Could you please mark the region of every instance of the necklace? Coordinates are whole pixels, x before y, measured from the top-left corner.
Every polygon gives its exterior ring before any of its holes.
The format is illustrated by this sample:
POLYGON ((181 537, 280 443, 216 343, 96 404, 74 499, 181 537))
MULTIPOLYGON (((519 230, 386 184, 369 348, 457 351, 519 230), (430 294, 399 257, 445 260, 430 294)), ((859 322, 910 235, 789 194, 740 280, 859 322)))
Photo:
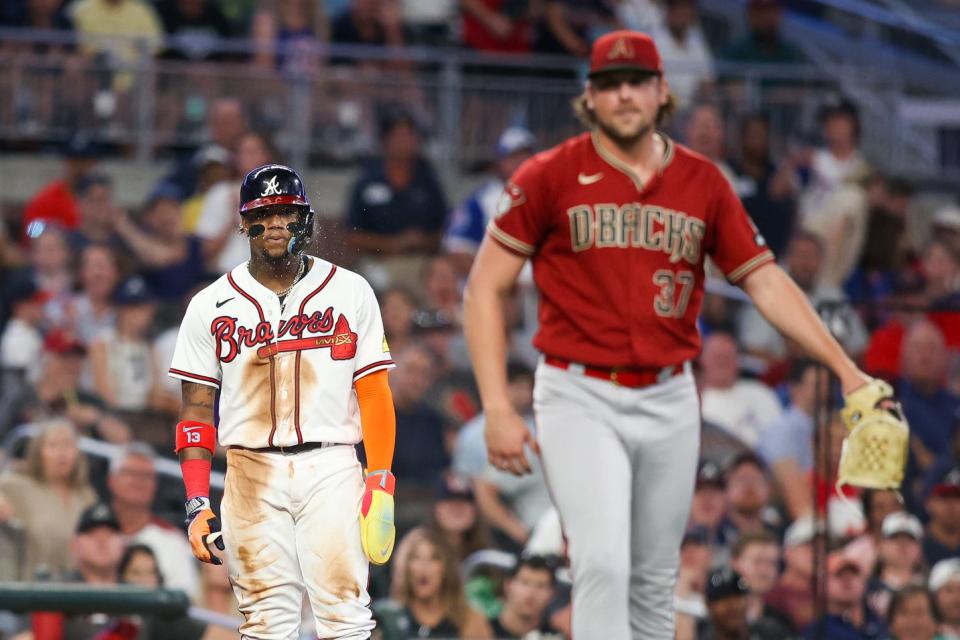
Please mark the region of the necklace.
MULTIPOLYGON (((303 276, 305 269, 306 260, 302 256, 299 260, 299 267, 294 279, 290 286, 285 290, 275 295, 282 299, 288 295, 293 288, 303 276)), ((247 266, 248 272, 253 276, 250 266, 250 261, 248 261, 247 266)))

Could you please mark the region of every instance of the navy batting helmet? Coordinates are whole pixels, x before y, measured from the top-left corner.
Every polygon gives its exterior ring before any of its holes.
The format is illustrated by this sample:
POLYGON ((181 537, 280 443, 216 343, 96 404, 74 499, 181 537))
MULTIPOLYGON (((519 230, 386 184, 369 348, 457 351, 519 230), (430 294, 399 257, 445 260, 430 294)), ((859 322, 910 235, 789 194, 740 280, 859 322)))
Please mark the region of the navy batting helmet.
MULTIPOLYGON (((248 173, 242 183, 240 193, 240 215, 246 215, 262 208, 274 206, 295 206, 301 210, 299 221, 290 223, 286 226, 293 236, 288 250, 293 254, 299 253, 312 231, 314 213, 307 198, 301 178, 292 168, 277 164, 269 164, 257 168, 248 173)), ((255 237, 265 232, 262 224, 254 224, 249 231, 249 235, 255 237)))

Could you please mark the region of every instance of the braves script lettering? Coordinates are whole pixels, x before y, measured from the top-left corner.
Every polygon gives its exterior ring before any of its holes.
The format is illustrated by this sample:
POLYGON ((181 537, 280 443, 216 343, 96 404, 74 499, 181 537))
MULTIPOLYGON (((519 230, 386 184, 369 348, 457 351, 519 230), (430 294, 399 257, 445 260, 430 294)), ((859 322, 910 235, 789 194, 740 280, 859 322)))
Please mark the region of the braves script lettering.
POLYGON ((211 323, 211 334, 217 342, 217 358, 224 363, 232 362, 243 348, 254 348, 260 345, 265 345, 288 335, 300 338, 305 332, 315 334, 327 333, 334 328, 334 308, 328 307, 324 312, 316 311, 312 315, 299 314, 280 322, 276 336, 270 323, 265 321, 258 322, 255 327, 251 328, 237 324, 237 318, 226 316, 218 316, 211 323))

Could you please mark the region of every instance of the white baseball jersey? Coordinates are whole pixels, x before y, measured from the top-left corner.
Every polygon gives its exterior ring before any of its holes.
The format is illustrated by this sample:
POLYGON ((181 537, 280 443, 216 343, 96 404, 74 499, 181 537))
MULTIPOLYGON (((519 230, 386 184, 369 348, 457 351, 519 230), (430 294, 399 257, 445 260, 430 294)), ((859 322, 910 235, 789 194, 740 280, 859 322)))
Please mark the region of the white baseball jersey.
POLYGON ((282 306, 277 295, 252 277, 245 262, 194 296, 181 323, 169 375, 182 380, 220 388, 218 440, 222 446, 236 445, 249 448, 284 447, 310 442, 358 443, 362 436, 357 398, 352 389, 353 382, 364 375, 394 367, 384 333, 379 307, 372 288, 360 275, 313 256, 312 266, 286 297, 282 306))

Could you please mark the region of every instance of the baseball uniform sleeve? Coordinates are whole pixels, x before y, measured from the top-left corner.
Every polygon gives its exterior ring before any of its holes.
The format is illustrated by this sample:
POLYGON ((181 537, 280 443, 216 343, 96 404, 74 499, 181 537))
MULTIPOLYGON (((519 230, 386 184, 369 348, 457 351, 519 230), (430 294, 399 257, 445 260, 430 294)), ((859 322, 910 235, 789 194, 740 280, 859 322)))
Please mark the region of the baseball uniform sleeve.
POLYGON ((713 178, 714 187, 712 191, 716 194, 713 199, 708 221, 709 226, 707 251, 731 283, 736 283, 760 266, 775 259, 766 242, 749 217, 729 183, 719 172, 715 170, 713 178))
POLYGON ((547 191, 545 187, 545 165, 538 155, 523 164, 506 184, 497 205, 496 216, 488 225, 487 230, 488 235, 508 250, 524 256, 532 256, 549 230, 549 203, 544 196, 547 191))
POLYGON ((201 312, 203 305, 199 294, 191 300, 180 326, 173 357, 168 375, 174 378, 219 388, 221 379, 221 369, 209 323, 205 322, 201 312))
POLYGON ((383 326, 381 314, 377 299, 372 289, 368 283, 364 282, 361 294, 360 309, 358 314, 357 341, 357 348, 355 361, 354 381, 376 371, 395 368, 390 352, 383 326))

